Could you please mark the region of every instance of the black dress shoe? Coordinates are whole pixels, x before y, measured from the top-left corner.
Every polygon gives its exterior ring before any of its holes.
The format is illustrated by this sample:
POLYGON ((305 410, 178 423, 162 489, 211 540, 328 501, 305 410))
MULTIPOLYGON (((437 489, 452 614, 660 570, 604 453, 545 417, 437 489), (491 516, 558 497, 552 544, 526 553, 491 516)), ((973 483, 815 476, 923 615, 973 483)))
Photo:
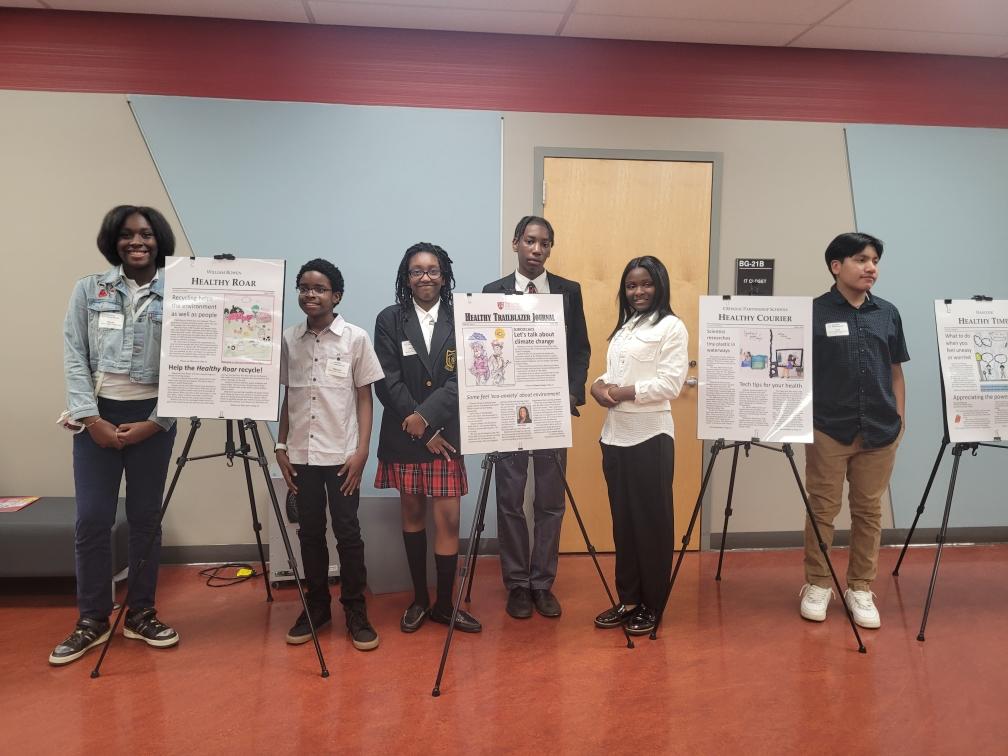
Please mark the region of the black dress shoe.
MULTIPOLYGON (((482 629, 481 623, 467 612, 459 608, 456 618, 455 627, 458 631, 469 633, 480 633, 482 629)), ((450 624, 452 612, 451 607, 446 611, 435 605, 429 612, 431 620, 438 623, 447 625, 450 624)))
POLYGON ((533 599, 532 594, 528 587, 520 586, 510 590, 506 606, 507 613, 513 618, 520 619, 530 618, 533 610, 533 599))
POLYGON ((406 610, 400 622, 400 628, 403 633, 412 633, 418 630, 424 622, 429 612, 429 608, 421 606, 413 602, 406 610))
POLYGON ((627 621, 626 626, 627 632, 632 635, 645 635, 651 632, 656 626, 656 616, 654 611, 641 604, 627 621))
POLYGON ((531 596, 536 610, 543 616, 552 618, 559 617, 562 611, 559 601, 551 591, 547 589, 532 589, 531 596))
POLYGON ((612 607, 601 613, 595 618, 594 623, 597 627, 605 629, 616 628, 620 626, 635 613, 636 607, 629 607, 622 603, 612 607))

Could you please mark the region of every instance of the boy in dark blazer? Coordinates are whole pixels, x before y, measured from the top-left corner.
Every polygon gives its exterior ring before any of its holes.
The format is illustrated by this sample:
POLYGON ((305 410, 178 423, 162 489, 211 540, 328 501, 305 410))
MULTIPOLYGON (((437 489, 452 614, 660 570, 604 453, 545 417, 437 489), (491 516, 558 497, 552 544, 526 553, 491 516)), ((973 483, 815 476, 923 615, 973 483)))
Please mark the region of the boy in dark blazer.
MULTIPOLYGON (((509 592, 506 609, 513 618, 531 618, 533 606, 542 616, 559 617, 562 608, 551 589, 556 576, 560 533, 564 511, 563 468, 566 464, 566 449, 552 449, 533 452, 535 494, 533 503, 534 541, 530 551, 528 529, 524 511, 524 494, 528 472, 528 454, 524 452, 504 454, 496 466, 496 489, 498 513, 498 533, 503 581, 509 592)), ((486 285, 483 293, 545 293, 562 295, 566 332, 570 411, 578 417, 577 406, 585 404, 585 386, 590 355, 590 349, 580 287, 578 283, 547 272, 544 267, 553 247, 555 235, 551 224, 543 217, 525 216, 516 226, 511 246, 519 259, 516 272, 486 285)))

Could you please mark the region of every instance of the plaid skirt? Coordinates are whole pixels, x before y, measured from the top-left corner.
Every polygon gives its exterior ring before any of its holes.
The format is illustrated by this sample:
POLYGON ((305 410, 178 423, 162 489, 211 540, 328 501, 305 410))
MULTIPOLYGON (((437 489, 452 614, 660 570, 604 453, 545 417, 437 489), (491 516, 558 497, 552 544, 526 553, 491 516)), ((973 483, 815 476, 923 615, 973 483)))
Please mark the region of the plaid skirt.
POLYGON ((426 495, 440 498, 462 496, 468 492, 468 484, 464 460, 460 457, 449 461, 439 458, 429 462, 417 463, 402 463, 379 461, 375 484, 375 488, 397 488, 401 493, 426 495))

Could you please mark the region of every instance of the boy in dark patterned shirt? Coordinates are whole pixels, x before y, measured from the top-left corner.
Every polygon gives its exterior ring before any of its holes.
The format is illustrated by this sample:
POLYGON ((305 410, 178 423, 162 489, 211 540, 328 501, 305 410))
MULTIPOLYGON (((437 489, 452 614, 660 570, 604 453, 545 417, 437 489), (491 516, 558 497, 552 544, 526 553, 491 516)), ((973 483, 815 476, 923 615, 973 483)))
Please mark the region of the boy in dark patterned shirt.
MULTIPOLYGON (((883 242, 867 234, 847 233, 836 237, 826 249, 825 260, 836 282, 829 292, 813 300, 813 409, 814 443, 806 447, 806 484, 810 505, 827 548, 833 542, 833 522, 840 509, 844 478, 848 478, 851 519, 850 553, 844 597, 858 626, 877 629, 881 623, 870 586, 876 575, 881 531, 881 497, 887 489, 904 426, 905 384, 901 363, 909 360, 899 312, 894 305, 869 293, 877 278, 883 242)), ((823 621, 833 592, 831 576, 809 521, 805 525, 805 585, 801 590, 800 616, 813 621, 823 621)))

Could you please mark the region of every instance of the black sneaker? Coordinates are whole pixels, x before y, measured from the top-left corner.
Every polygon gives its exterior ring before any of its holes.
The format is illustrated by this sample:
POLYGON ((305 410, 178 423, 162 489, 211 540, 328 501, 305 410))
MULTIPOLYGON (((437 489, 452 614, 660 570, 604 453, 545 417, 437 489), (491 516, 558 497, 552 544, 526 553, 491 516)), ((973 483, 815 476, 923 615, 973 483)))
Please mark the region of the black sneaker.
POLYGON ((362 605, 346 608, 346 624, 355 648, 363 651, 372 650, 378 647, 380 638, 368 620, 365 607, 362 605))
POLYGON ((103 644, 110 636, 110 626, 108 622, 86 618, 80 618, 73 632, 53 650, 49 658, 49 663, 53 665, 62 665, 70 663, 81 657, 89 650, 103 644))
POLYGON ((128 612, 124 621, 123 633, 126 638, 142 640, 149 645, 161 648, 173 646, 179 642, 179 636, 175 630, 157 619, 155 608, 150 608, 128 612))
MULTIPOLYGON (((286 638, 287 643, 293 645, 298 645, 306 643, 312 639, 311 627, 306 612, 302 611, 295 623, 288 632, 286 638)), ((331 610, 327 607, 324 611, 313 615, 312 619, 316 632, 320 630, 331 622, 331 610)))

